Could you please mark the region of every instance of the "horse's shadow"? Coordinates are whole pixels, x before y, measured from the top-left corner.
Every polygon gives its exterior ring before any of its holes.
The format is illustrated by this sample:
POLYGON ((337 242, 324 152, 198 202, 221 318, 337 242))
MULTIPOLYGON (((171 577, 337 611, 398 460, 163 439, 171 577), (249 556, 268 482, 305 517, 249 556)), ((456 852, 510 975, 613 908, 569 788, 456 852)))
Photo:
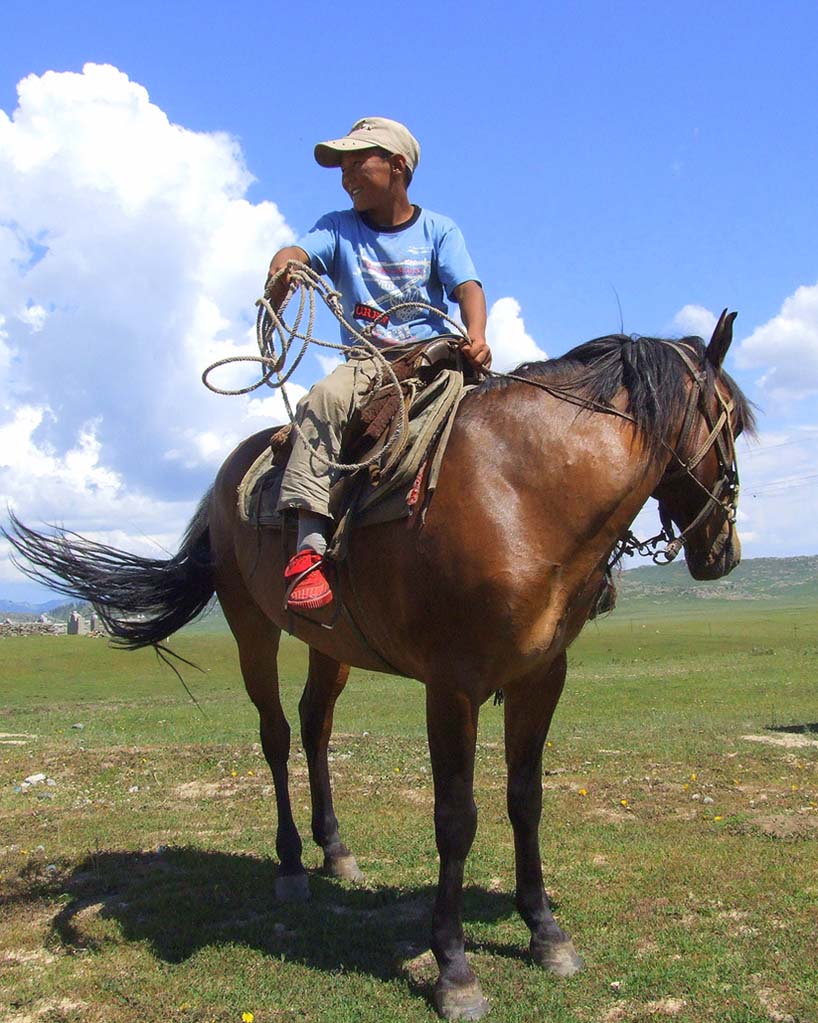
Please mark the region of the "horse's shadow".
MULTIPOLYGON (((299 962, 322 971, 353 970, 384 979, 403 975, 413 990, 428 995, 436 970, 427 950, 434 886, 369 888, 342 883, 317 872, 310 872, 311 900, 303 902, 278 903, 274 896, 275 863, 262 857, 172 846, 157 852, 109 851, 95 853, 50 887, 50 895, 69 899, 52 921, 53 937, 68 950, 99 949, 113 941, 148 943, 155 957, 168 963, 181 963, 207 946, 244 945, 276 958, 299 962)), ((464 890, 464 920, 479 925, 515 915, 513 895, 470 886, 464 890)), ((514 958, 523 958, 528 936, 521 920, 520 945, 481 941, 473 950, 514 958)))
POLYGON ((775 732, 779 732, 795 734, 799 734, 818 733, 818 722, 805 723, 807 722, 788 725, 771 725, 767 726, 767 730, 775 732))

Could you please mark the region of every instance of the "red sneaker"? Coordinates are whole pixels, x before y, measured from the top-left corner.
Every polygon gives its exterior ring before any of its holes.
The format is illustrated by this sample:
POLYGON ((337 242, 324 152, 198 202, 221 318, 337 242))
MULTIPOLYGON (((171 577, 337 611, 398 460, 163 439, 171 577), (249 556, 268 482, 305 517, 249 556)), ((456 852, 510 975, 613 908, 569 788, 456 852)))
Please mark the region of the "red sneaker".
POLYGON ((290 560, 284 572, 285 585, 287 586, 287 605, 295 609, 316 609, 333 602, 333 594, 323 567, 324 559, 314 550, 308 547, 296 553, 290 560))

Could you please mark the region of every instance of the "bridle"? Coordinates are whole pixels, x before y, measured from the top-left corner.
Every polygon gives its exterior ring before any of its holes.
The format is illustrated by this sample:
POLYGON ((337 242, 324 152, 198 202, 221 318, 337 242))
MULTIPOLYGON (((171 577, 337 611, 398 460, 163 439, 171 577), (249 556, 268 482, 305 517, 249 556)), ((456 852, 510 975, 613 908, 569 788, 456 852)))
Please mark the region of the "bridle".
MULTIPOLYGON (((660 500, 659 512, 662 531, 655 536, 641 542, 630 530, 618 541, 608 562, 609 571, 624 555, 638 554, 649 557, 657 564, 668 564, 677 557, 690 533, 701 526, 712 514, 721 509, 729 523, 735 524, 739 494, 739 480, 731 415, 735 409, 735 399, 726 399, 717 386, 713 388, 721 409, 714 420, 707 402, 707 375, 690 356, 697 353, 692 346, 680 341, 656 339, 658 343, 671 347, 682 360, 693 382, 681 428, 675 446, 663 442, 677 468, 663 475, 659 485, 671 484, 687 476, 708 498, 694 519, 677 535, 668 511, 660 500), (697 478, 694 471, 713 447, 717 457, 719 476, 711 490, 697 478), (698 414, 704 419, 710 432, 694 455, 686 460, 680 454, 694 431, 698 414)), ((601 412, 635 423, 633 416, 610 405, 579 396, 567 388, 511 373, 488 371, 487 376, 504 377, 539 388, 554 397, 593 411, 601 412)))
POLYGON ((683 342, 661 340, 679 355, 693 380, 681 428, 675 446, 665 444, 677 466, 663 475, 659 486, 672 485, 680 479, 689 478, 705 493, 707 499, 693 520, 677 535, 669 513, 663 502, 659 500, 659 513, 662 530, 658 535, 641 542, 630 531, 617 545, 614 562, 624 554, 638 553, 649 556, 658 564, 667 564, 674 560, 681 550, 689 534, 698 528, 720 509, 731 526, 735 523, 739 496, 739 477, 736 458, 735 437, 731 416, 735 409, 735 400, 724 396, 717 386, 713 387, 719 406, 718 413, 714 419, 707 401, 706 374, 693 360, 689 353, 696 350, 683 342), (711 490, 694 475, 696 469, 712 448, 716 453, 719 475, 711 490), (709 432, 695 454, 686 460, 681 455, 695 430, 698 416, 704 419, 709 432))

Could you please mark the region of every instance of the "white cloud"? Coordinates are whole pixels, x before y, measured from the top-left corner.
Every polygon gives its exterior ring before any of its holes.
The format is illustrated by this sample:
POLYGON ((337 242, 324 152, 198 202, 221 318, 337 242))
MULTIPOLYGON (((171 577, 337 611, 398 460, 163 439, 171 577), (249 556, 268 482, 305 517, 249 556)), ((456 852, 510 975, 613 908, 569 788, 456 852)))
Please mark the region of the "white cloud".
POLYGON ((794 294, 786 298, 778 315, 759 327, 739 345, 736 364, 745 369, 760 369, 764 371, 757 383, 776 403, 802 399, 818 393, 818 282, 814 286, 800 286, 794 294))
POLYGON ((514 297, 503 297, 494 302, 489 312, 486 335, 493 356, 492 367, 496 371, 506 372, 514 368, 522 362, 547 359, 547 355, 526 332, 519 302, 514 297))
POLYGON ((317 354, 315 356, 321 368, 322 372, 326 375, 330 373, 341 364, 343 360, 340 356, 327 355, 317 354))
MULTIPOLYGON (((216 396, 204 388, 199 377, 209 362, 234 355, 255 354, 253 300, 261 288, 271 254, 294 235, 273 202, 250 203, 244 195, 252 181, 237 141, 222 133, 197 133, 172 123, 143 88, 114 67, 88 64, 81 74, 49 72, 25 78, 18 86, 19 105, 11 117, 0 109, 0 499, 10 500, 21 515, 68 520, 73 527, 109 528, 126 518, 125 534, 176 536, 221 459, 246 434, 282 421, 280 399, 216 396)), ((244 364, 221 371, 214 380, 226 388, 245 385, 259 376, 259 366, 244 364)), ((304 389, 293 387, 295 401, 304 389)))
MULTIPOLYGON (((818 553, 818 519, 811 512, 818 502, 818 469, 815 462, 815 451, 818 446, 818 425, 813 424, 763 432, 754 440, 739 438, 737 451, 741 485, 737 522, 744 558, 793 556, 818 553)), ((655 501, 650 501, 634 521, 633 530, 641 539, 658 533, 660 527, 655 501)), ((625 567, 633 567, 640 559, 629 559, 625 567)))
POLYGON ((23 405, 17 408, 12 418, 0 426, 0 467, 5 498, 10 502, 35 498, 44 505, 55 505, 61 501, 64 491, 69 491, 75 500, 84 495, 108 495, 111 499, 117 496, 122 487, 121 476, 99 464, 100 444, 97 435, 98 423, 92 421, 84 424, 73 446, 59 454, 48 444, 38 445, 34 436, 46 418, 54 419, 49 408, 23 405))
POLYGON ((32 332, 36 333, 42 330, 48 316, 48 311, 39 305, 30 305, 19 312, 18 317, 23 323, 27 324, 32 332))
POLYGON ((695 336, 700 337, 707 341, 711 337, 717 321, 717 316, 712 312, 704 307, 693 304, 687 304, 675 316, 672 321, 673 327, 685 336, 695 336))
POLYGON ((752 542, 748 542, 748 556, 754 549, 760 554, 780 556, 818 552, 818 522, 811 512, 818 502, 818 471, 814 454, 818 446, 818 424, 808 424, 789 428, 762 432, 757 440, 741 446, 739 457, 741 474, 740 527, 745 541, 752 535, 752 542))

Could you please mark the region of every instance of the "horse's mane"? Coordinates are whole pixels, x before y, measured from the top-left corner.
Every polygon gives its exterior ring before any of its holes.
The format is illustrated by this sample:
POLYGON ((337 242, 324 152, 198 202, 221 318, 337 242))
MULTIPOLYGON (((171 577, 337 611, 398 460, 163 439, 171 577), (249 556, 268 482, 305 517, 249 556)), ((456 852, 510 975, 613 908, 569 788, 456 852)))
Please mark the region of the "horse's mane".
MULTIPOLYGON (((692 349, 692 361, 702 368, 706 393, 711 394, 715 386, 716 370, 705 357, 705 344, 700 337, 687 337, 668 343, 662 339, 617 334, 597 338, 576 347, 557 359, 524 363, 511 372, 514 376, 554 385, 578 398, 607 405, 623 388, 628 394, 627 410, 644 436, 650 457, 658 455, 686 409, 688 372, 674 344, 692 349)), ((734 427, 737 434, 743 430, 754 432, 755 420, 751 404, 731 377, 722 371, 718 375, 728 388, 735 403, 734 427)), ((511 377, 497 376, 486 379, 474 392, 475 396, 520 385, 511 377)))

